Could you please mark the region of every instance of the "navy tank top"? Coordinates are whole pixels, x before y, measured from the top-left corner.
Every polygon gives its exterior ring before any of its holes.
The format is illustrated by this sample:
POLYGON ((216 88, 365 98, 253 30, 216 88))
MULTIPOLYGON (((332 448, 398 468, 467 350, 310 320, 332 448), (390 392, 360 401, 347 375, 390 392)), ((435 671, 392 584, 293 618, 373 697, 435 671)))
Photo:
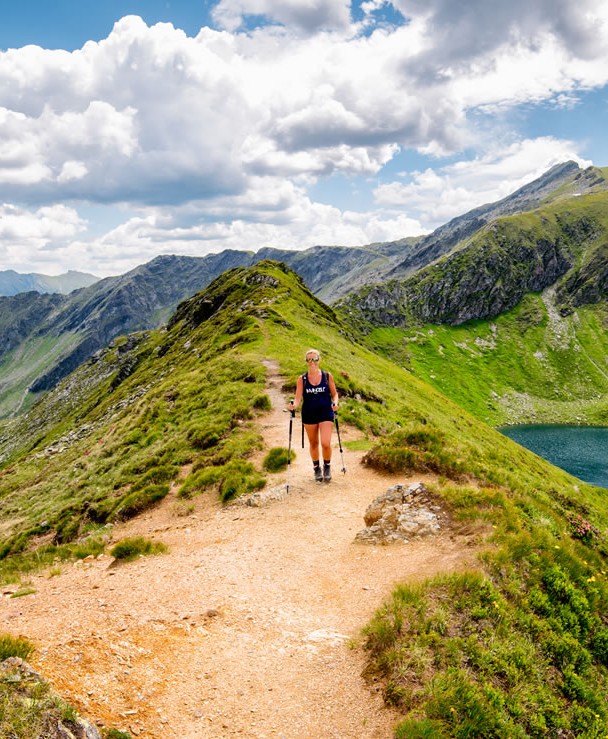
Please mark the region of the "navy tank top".
POLYGON ((321 382, 317 385, 310 384, 307 373, 302 374, 303 386, 302 423, 314 424, 324 421, 334 421, 334 415, 331 403, 331 393, 327 373, 322 371, 321 382))

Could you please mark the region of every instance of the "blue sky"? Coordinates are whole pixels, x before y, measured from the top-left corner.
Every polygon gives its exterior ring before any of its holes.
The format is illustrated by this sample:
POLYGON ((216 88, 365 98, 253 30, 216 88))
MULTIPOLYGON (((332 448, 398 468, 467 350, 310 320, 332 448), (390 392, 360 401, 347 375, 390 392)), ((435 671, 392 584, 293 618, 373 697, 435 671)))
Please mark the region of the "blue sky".
POLYGON ((84 3, 80 0, 20 0, 20 2, 4 2, 2 9, 2 23, 0 27, 0 49, 17 48, 32 43, 48 49, 65 49, 71 51, 80 48, 89 40, 100 41, 109 35, 116 21, 126 15, 139 15, 149 26, 161 22, 168 22, 192 36, 196 35, 202 26, 209 25, 211 3, 200 0, 106 0, 98 3, 84 3))
POLYGON ((425 233, 476 206, 504 197, 558 163, 572 158, 582 166, 608 166, 608 8, 605 0, 535 0, 470 0, 466 4, 443 0, 247 0, 111 0, 89 5, 73 0, 5 2, 0 29, 0 269, 56 274, 72 268, 104 275, 122 273, 163 253, 202 255, 228 248, 255 250, 264 246, 298 249, 318 244, 360 245, 425 233))

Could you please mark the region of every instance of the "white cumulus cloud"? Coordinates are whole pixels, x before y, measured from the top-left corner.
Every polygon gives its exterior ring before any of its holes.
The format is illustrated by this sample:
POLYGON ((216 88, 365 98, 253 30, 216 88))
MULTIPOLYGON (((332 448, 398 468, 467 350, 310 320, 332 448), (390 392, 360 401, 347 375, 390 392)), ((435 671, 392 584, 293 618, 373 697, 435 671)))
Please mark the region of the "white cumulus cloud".
MULTIPOLYGON (((560 159, 581 159, 584 141, 518 132, 514 110, 548 103, 565 113, 577 109, 581 93, 608 85, 608 6, 602 0, 582 0, 575 6, 564 0, 477 0, 456 4, 447 0, 367 0, 361 7, 364 21, 354 22, 348 0, 219 0, 212 11, 218 28, 203 28, 194 38, 164 22, 149 28, 137 15, 121 18, 107 38, 72 52, 29 46, 0 53, 0 202, 15 205, 25 233, 40 217, 40 209, 64 207, 75 214, 89 204, 112 205, 141 215, 107 231, 106 238, 88 236, 80 221, 72 235, 75 258, 116 265, 143 261, 170 249, 257 248, 268 244, 361 243, 410 235, 414 227, 425 230, 476 205, 504 196, 560 159), (379 182, 358 209, 313 201, 308 194, 315 185, 337 178, 379 182), (407 181, 386 173, 396 157, 410 154, 429 163, 407 181), (374 18, 391 5, 406 20, 374 26, 374 18)), ((43 243, 46 257, 53 251, 58 268, 73 266, 65 234, 49 235, 43 243)), ((0 229, 0 248, 13 249, 7 230, 0 229)), ((29 257, 34 264, 38 247, 31 240, 29 257)))
POLYGON ((467 161, 461 161, 437 170, 428 169, 412 174, 409 183, 395 181, 381 185, 375 189, 376 201, 383 206, 407 208, 410 213, 417 214, 421 221, 435 227, 476 207, 500 200, 544 173, 554 165, 570 160, 577 160, 580 166, 589 166, 590 162, 580 158, 571 142, 557 141, 551 137, 517 142, 503 150, 467 161))

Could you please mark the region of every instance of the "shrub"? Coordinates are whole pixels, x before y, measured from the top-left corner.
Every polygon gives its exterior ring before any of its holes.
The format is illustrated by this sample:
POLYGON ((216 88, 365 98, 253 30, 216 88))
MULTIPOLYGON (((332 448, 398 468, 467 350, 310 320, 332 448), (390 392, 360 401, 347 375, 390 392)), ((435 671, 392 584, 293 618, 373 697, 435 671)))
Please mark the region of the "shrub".
POLYGON ((14 637, 8 634, 0 634, 0 662, 10 657, 18 657, 24 660, 28 659, 34 651, 35 648, 33 644, 23 637, 14 637))
POLYGON ((259 410, 271 410, 272 406, 270 399, 268 395, 264 393, 259 395, 254 398, 253 403, 253 407, 259 410))
POLYGON ((115 545, 111 551, 111 555, 118 560, 127 561, 131 561, 140 556, 159 554, 167 551, 166 545, 158 542, 153 542, 142 537, 126 538, 115 545))
MULTIPOLYGON (((289 451, 282 447, 274 447, 269 451, 264 460, 263 464, 263 468, 269 472, 278 472, 283 470, 286 468, 288 461, 288 457, 289 451)), ((295 454, 293 450, 290 451, 290 459, 292 462, 295 458, 295 454)))
POLYGON ((130 518, 146 510, 165 497, 169 493, 170 486, 166 484, 151 484, 140 490, 135 491, 126 497, 114 512, 111 518, 130 518))
POLYGON ((591 650, 595 657, 604 665, 608 666, 608 628, 603 627, 594 636, 591 642, 591 650))
POLYGON ((572 537, 580 540, 587 544, 591 544, 601 540, 601 532, 594 526, 578 514, 568 514, 567 519, 572 537))

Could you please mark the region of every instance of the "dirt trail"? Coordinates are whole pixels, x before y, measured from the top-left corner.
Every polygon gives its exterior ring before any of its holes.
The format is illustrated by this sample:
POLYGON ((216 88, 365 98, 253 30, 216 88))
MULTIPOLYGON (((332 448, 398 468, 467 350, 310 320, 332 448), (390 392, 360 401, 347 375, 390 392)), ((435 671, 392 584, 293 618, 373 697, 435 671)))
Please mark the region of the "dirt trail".
MULTIPOLYGON (((470 566, 474 552, 463 539, 444 534, 415 544, 384 546, 354 544, 354 535, 364 526, 363 514, 368 504, 391 485, 408 479, 378 475, 360 466, 360 454, 345 450, 346 475, 341 474, 339 450, 334 451, 334 479, 330 484, 314 483, 307 450, 301 450, 299 417, 292 438, 297 456, 291 467, 289 496, 262 507, 238 505, 223 507, 209 498, 198 497, 188 515, 178 515, 178 502, 170 497, 152 511, 114 530, 114 540, 139 534, 168 544, 171 553, 115 567, 108 556, 64 568, 59 576, 43 574, 32 579, 36 594, 16 599, 0 598, 1 619, 12 633, 26 635, 40 647, 32 664, 51 680, 59 692, 89 718, 129 731, 135 736, 161 738, 282 737, 286 739, 391 737, 398 715, 384 707, 379 692, 368 689, 361 677, 364 657, 360 648, 360 630, 397 582, 414 580, 470 566)), ((262 420, 267 447, 287 445, 288 419, 278 377, 271 372, 269 388, 274 409, 262 420)), ((340 426, 342 441, 354 438, 354 430, 340 426)), ((285 483, 284 472, 269 487, 285 483)))

